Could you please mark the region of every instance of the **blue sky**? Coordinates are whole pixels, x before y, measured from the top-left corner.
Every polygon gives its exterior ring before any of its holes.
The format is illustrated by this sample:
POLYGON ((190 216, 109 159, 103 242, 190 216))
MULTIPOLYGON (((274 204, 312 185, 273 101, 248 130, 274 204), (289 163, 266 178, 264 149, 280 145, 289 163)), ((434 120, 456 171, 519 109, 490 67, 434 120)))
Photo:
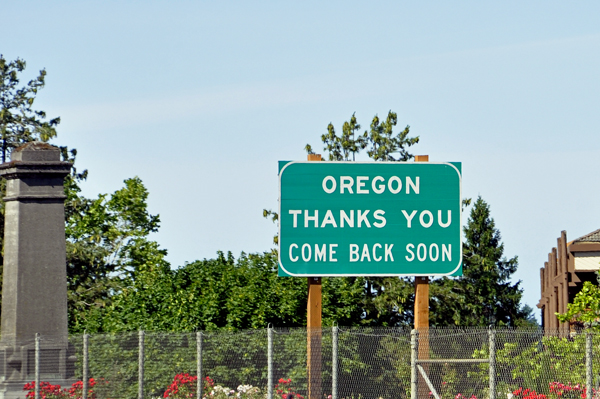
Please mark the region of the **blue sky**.
POLYGON ((262 208, 277 208, 277 160, 305 160, 304 144, 320 149, 320 136, 330 121, 338 127, 354 113, 365 128, 375 114, 385 116, 390 109, 398 113, 399 124, 422 138, 413 153, 429 155, 432 161, 462 161, 464 197, 482 196, 489 204, 504 241, 506 256, 518 255, 520 266, 515 278, 523 281, 526 303, 534 307, 539 299, 539 270, 563 229, 570 240, 600 228, 597 175, 600 166, 598 128, 600 49, 599 3, 544 1, 516 2, 345 2, 57 1, 25 1, 4 3, 0 52, 8 59, 20 57, 27 61, 26 78, 46 67, 47 87, 41 92, 35 106, 63 119, 55 143, 78 148, 78 166, 91 171, 83 191, 90 196, 119 189, 124 179, 139 175, 150 190, 150 210, 161 215, 162 229, 154 238, 167 250, 173 266, 215 255, 217 250, 255 252, 269 249, 276 227, 262 218, 262 208))

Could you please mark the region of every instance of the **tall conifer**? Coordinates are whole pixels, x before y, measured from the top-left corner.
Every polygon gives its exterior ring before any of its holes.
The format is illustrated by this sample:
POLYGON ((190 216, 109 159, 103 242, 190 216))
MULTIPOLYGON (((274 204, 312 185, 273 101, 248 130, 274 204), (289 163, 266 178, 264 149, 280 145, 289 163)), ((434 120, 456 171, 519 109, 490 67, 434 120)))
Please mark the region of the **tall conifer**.
POLYGON ((507 259, 504 255, 504 245, 501 241, 501 236, 490 213, 490 207, 480 196, 475 202, 464 230, 465 240, 463 247, 463 276, 456 278, 445 278, 432 281, 431 325, 489 326, 488 325, 516 326, 532 323, 530 307, 521 307, 520 303, 523 292, 519 282, 512 283, 510 279, 517 269, 518 263, 517 256, 507 259))

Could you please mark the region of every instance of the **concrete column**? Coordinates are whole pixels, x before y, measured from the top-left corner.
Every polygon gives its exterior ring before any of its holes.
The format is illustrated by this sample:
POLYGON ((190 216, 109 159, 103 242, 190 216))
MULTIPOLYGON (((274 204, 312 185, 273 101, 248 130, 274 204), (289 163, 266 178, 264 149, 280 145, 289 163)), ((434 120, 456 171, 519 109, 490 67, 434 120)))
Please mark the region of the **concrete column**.
POLYGON ((9 382, 16 387, 23 381, 30 380, 34 369, 27 356, 33 345, 36 333, 40 334, 42 367, 40 371, 42 380, 67 378, 68 349, 65 226, 63 181, 72 167, 71 163, 61 161, 60 149, 43 142, 30 142, 13 151, 10 162, 0 165, 0 175, 6 179, 4 255, 0 349, 4 355, 0 372, 4 377, 4 383, 0 384, 0 397, 14 397, 9 382))

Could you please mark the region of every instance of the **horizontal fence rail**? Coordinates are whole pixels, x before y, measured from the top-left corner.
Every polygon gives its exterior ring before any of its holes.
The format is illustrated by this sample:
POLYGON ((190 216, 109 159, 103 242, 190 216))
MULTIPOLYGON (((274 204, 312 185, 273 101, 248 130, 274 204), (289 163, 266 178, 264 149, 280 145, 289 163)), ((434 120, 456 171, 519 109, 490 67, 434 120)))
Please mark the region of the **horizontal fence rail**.
MULTIPOLYGON (((68 336, 68 349, 64 355, 55 356, 56 339, 41 336, 20 346, 29 352, 30 360, 25 366, 29 371, 30 397, 86 398, 233 398, 263 399, 284 398, 291 393, 296 398, 308 398, 308 359, 316 354, 307 354, 307 348, 320 351, 320 397, 308 399, 374 399, 383 398, 406 399, 576 399, 599 398, 600 333, 594 330, 545 332, 533 329, 527 330, 461 328, 412 331, 400 328, 346 328, 336 327, 310 331, 311 336, 320 334, 321 346, 307 346, 307 330, 302 328, 273 328, 231 332, 209 331, 193 333, 168 333, 142 332, 118 334, 90 334, 68 336), (62 386, 50 393, 48 383, 62 386)), ((22 398, 28 392, 21 387, 22 398)))
POLYGON ((489 359, 418 359, 417 358, 416 363, 435 363, 439 364, 454 363, 490 363, 489 359))

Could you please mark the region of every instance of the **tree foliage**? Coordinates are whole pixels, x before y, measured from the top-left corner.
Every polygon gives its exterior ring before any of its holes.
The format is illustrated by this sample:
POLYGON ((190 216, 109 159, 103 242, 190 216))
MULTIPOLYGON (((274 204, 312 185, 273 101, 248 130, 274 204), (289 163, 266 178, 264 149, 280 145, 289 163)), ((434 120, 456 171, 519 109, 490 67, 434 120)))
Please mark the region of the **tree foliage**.
MULTIPOLYGON (((189 263, 177 269, 170 269, 167 264, 158 262, 154 263, 148 262, 139 268, 131 284, 112 297, 110 305, 92 314, 86 324, 87 331, 97 332, 117 332, 143 329, 149 331, 193 331, 200 330, 266 328, 269 324, 284 327, 295 327, 306 325, 307 279, 281 278, 277 277, 277 256, 274 251, 261 254, 243 254, 236 261, 230 252, 226 257, 221 251, 216 258, 189 263)), ((323 321, 325 325, 350 325, 359 320, 362 309, 364 282, 359 279, 351 280, 323 279, 323 321)))
MULTIPOLYGON (((567 305, 567 311, 563 314, 557 314, 559 321, 564 322, 568 322, 574 324, 598 326, 598 322, 600 319, 600 286, 589 281, 585 281, 582 288, 576 295, 572 302, 567 305)), ((600 276, 598 278, 600 281, 600 276)))
POLYGON ((140 270, 149 267, 158 267, 169 268, 165 259, 166 251, 159 248, 158 244, 148 239, 149 234, 158 230, 160 220, 158 215, 151 215, 147 209, 148 192, 139 177, 124 180, 125 186, 111 195, 102 194, 94 199, 89 199, 77 194, 80 187, 72 182, 67 188, 66 215, 68 300, 70 331, 83 331, 88 324, 87 320, 90 315, 107 307, 112 302, 112 298, 134 283, 140 270))
MULTIPOLYGON (((400 132, 394 133, 393 129, 397 124, 397 114, 390 110, 384 122, 376 114, 372 119, 369 130, 360 134, 361 125, 357 121, 355 114, 352 115, 349 121, 344 122, 342 129, 342 134, 338 136, 332 123, 328 125, 326 134, 321 135, 321 139, 324 145, 324 149, 328 154, 329 161, 354 161, 356 153, 366 149, 369 157, 376 161, 408 161, 414 157, 408 152, 408 148, 419 142, 419 137, 408 137, 410 130, 408 125, 400 132)), ((304 149, 310 154, 314 153, 311 145, 307 144, 304 149)))

